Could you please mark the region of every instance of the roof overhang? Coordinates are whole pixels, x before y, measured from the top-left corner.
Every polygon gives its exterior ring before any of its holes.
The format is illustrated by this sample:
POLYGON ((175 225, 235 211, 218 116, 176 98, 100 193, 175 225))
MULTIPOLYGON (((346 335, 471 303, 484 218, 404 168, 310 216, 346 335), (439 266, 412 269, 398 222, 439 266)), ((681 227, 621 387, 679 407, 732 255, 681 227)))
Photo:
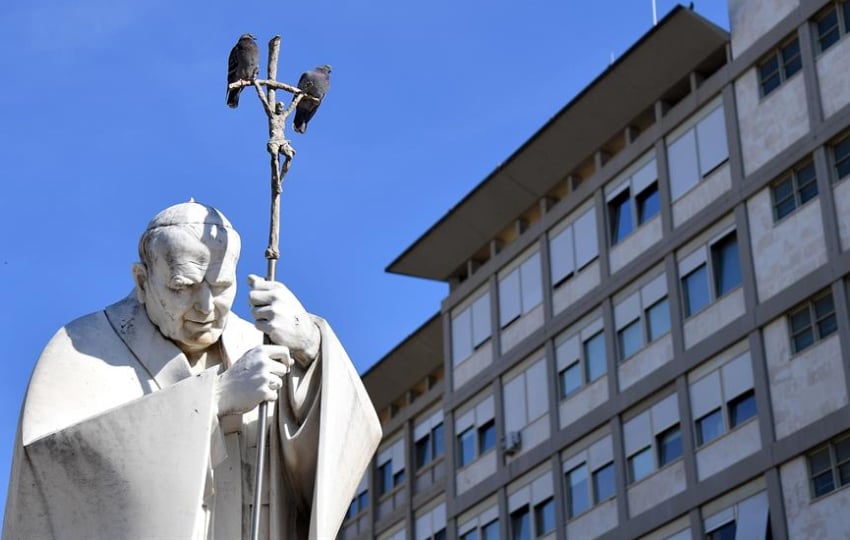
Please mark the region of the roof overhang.
POLYGON ((380 410, 389 405, 407 390, 436 370, 443 362, 443 343, 441 317, 437 313, 411 334, 361 376, 364 384, 376 410, 380 410))
POLYGON ((535 134, 387 267, 388 272, 444 281, 475 252, 484 246, 523 212, 535 204, 598 149, 631 121, 652 106, 667 90, 687 76, 704 60, 724 47, 730 38, 727 32, 689 9, 678 6, 648 32, 552 118, 535 134))

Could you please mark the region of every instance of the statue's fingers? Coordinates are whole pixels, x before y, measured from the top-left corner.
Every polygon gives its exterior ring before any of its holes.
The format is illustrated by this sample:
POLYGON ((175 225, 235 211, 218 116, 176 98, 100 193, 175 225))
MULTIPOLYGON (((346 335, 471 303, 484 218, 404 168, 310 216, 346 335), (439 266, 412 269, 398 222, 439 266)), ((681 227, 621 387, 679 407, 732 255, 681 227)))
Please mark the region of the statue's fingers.
POLYGON ((256 306, 251 309, 251 313, 253 318, 258 322, 262 322, 271 320, 275 314, 275 310, 266 304, 261 306, 256 306))
POLYGON ((265 345, 265 351, 269 358, 273 359, 275 366, 271 371, 281 376, 287 373, 293 361, 291 357, 289 348, 281 345, 265 345), (282 368, 279 366, 285 366, 282 368))
POLYGON ((268 305, 278 298, 274 291, 268 290, 256 290, 256 289, 249 292, 248 299, 249 305, 256 306, 268 305))

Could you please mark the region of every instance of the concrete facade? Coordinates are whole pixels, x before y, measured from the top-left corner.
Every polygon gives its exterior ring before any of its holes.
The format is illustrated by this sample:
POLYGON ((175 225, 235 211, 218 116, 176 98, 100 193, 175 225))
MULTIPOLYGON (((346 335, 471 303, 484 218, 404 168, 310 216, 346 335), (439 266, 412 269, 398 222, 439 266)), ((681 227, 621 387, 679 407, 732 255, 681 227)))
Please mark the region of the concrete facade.
POLYGON ((386 492, 377 460, 369 477, 367 503, 354 502, 341 536, 347 539, 386 538, 476 540, 495 538, 696 540, 708 538, 833 539, 848 535, 845 447, 850 447, 850 271, 850 182, 838 178, 834 147, 850 133, 849 34, 819 53, 815 21, 832 3, 821 0, 729 0, 731 35, 687 9, 675 9, 391 265, 391 271, 446 281, 450 287, 437 315, 366 374, 366 385, 383 416, 386 450, 399 440, 405 441, 406 478, 386 492), (800 43, 800 69, 763 96, 759 67, 795 36, 800 43), (648 84, 643 100, 600 118, 587 103, 628 103, 617 89, 637 81, 648 84), (798 184, 782 183, 802 165, 811 163, 816 175, 804 196, 798 184), (493 198, 507 183, 518 185, 539 199, 493 198), (472 245, 468 228, 492 240, 472 245), (653 72, 661 54, 671 57, 661 72, 653 72), (465 245, 467 261, 454 257, 465 245), (688 53, 676 45, 688 39, 688 53))

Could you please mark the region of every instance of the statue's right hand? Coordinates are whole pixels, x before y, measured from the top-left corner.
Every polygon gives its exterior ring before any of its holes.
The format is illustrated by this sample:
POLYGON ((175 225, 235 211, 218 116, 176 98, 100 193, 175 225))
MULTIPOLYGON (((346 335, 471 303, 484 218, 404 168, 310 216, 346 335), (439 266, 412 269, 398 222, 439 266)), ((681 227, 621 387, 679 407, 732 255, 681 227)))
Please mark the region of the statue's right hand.
POLYGON ((218 376, 216 388, 216 397, 219 415, 223 415, 248 412, 262 402, 276 400, 282 385, 282 376, 288 372, 292 362, 288 348, 280 345, 260 345, 250 350, 222 374, 218 376))

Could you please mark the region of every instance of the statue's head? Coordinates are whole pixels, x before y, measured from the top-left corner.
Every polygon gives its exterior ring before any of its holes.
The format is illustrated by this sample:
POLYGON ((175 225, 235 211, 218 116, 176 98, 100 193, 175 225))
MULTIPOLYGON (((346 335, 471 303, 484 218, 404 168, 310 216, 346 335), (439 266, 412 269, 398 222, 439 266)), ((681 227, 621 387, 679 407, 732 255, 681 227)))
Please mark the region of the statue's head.
POLYGON ((202 352, 219 340, 236 294, 236 266, 240 250, 240 238, 224 215, 215 208, 193 202, 173 205, 157 214, 148 225, 139 242, 139 262, 134 265, 133 270, 137 298, 145 307, 148 317, 164 336, 172 340, 187 354, 202 352))

